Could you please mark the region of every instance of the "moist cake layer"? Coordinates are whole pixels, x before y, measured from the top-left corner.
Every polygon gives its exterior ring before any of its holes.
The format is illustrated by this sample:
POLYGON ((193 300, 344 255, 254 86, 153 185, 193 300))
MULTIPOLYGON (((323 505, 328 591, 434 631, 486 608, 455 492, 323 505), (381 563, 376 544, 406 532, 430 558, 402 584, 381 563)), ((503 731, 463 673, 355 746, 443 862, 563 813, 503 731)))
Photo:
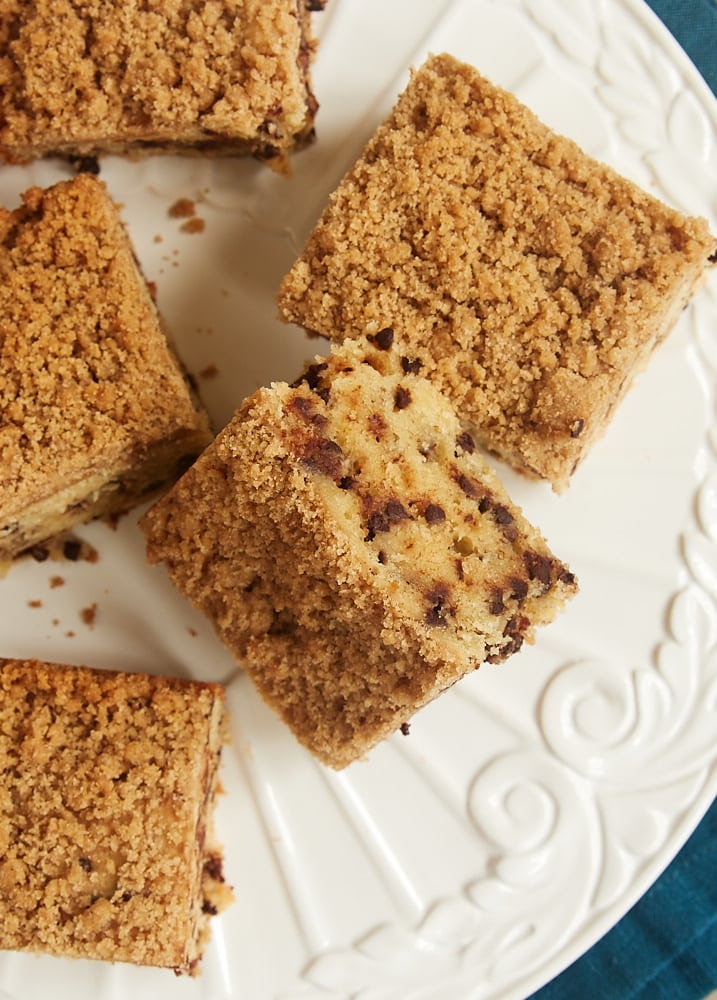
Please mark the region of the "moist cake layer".
POLYGON ((406 338, 427 372, 451 397, 463 417, 474 425, 480 442, 526 474, 548 479, 558 491, 563 489, 636 374, 675 321, 715 254, 717 245, 704 220, 683 217, 549 129, 513 97, 449 55, 433 56, 415 73, 389 116, 335 191, 279 293, 279 306, 284 319, 331 338, 358 337, 389 323, 406 338))
POLYGON ((116 208, 100 180, 85 174, 47 189, 31 188, 16 211, 0 210, 0 560, 12 558, 24 550, 94 516, 121 512, 156 492, 161 485, 176 478, 212 438, 207 417, 165 335, 116 208))
POLYGON ((549 622, 576 588, 574 577, 512 503, 444 397, 420 373, 420 362, 395 341, 391 329, 382 329, 371 344, 349 341, 312 365, 294 386, 279 382, 252 395, 189 472, 142 517, 150 562, 163 562, 177 587, 205 613, 267 700, 320 760, 338 768, 361 756, 380 739, 401 727, 419 707, 483 662, 497 663, 517 651, 538 625, 549 622))

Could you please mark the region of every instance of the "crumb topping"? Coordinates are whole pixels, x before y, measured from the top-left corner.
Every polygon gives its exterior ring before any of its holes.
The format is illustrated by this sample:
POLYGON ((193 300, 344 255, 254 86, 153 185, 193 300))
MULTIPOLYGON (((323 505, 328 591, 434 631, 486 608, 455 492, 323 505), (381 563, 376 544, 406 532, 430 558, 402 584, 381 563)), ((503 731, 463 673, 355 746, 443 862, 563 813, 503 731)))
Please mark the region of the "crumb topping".
POLYGON ((162 965, 188 972, 200 946, 192 908, 200 912, 204 847, 196 835, 204 827, 206 799, 221 741, 218 734, 223 692, 218 686, 143 675, 131 675, 27 661, 0 661, 0 943, 7 948, 47 949, 62 954, 162 965))
POLYGON ((178 588, 207 616, 265 698, 309 749, 331 767, 343 767, 363 754, 451 684, 485 662, 498 663, 519 650, 539 626, 550 622, 577 589, 576 579, 509 499, 447 400, 426 378, 391 326, 383 324, 369 343, 348 340, 308 367, 293 385, 277 382, 251 396, 181 481, 141 518, 150 562, 163 562, 178 588))
POLYGON ((95 0, 40 0, 34 4, 11 0, 0 11, 0 146, 10 155, 37 147, 44 149, 104 139, 205 139, 228 136, 238 139, 262 137, 272 146, 288 145, 311 121, 316 107, 306 81, 312 45, 306 34, 308 12, 302 0, 172 0, 126 0, 110 4, 95 0))
POLYGON ((198 417, 182 373, 167 344, 117 211, 101 182, 88 174, 43 191, 35 187, 24 194, 22 206, 13 212, 0 209, 0 483, 4 509, 28 500, 43 489, 48 477, 48 461, 52 462, 54 482, 71 482, 100 462, 115 463, 123 456, 140 457, 153 443, 198 426, 198 417))
POLYGON ((282 284, 278 302, 286 319, 333 338, 358 337, 388 319, 412 344, 413 352, 478 429, 484 443, 524 469, 563 484, 586 445, 598 431, 635 370, 675 318, 703 272, 717 243, 703 220, 681 216, 544 126, 529 109, 451 56, 433 56, 414 75, 393 110, 330 199, 301 256, 282 284))

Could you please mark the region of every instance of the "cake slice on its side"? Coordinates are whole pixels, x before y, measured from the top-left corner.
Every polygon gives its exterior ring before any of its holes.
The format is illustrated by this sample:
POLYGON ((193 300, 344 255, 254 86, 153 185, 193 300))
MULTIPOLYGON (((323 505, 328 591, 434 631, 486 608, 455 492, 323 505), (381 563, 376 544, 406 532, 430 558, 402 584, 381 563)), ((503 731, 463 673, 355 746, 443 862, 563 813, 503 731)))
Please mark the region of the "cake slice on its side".
POLYGON ((374 744, 406 723, 414 712, 479 664, 504 660, 532 638, 535 627, 550 622, 577 587, 573 576, 508 498, 446 400, 420 373, 420 364, 385 327, 370 344, 348 341, 309 367, 297 384, 277 383, 252 395, 193 467, 141 518, 151 563, 163 563, 179 590, 206 614, 266 700, 319 759, 337 769, 364 755, 374 744))
POLYGON ((312 139, 317 104, 310 85, 310 64, 315 44, 311 35, 310 12, 323 6, 321 0, 182 0, 169 4, 139 4, 130 0, 101 4, 80 0, 55 0, 29 4, 20 0, 6 0, 0 20, 0 158, 15 164, 50 155, 79 158, 103 154, 198 153, 205 155, 253 155, 286 172, 289 154, 312 139))
POLYGON ((222 876, 222 855, 213 841, 212 819, 221 746, 225 738, 224 690, 217 685, 24 660, 0 660, 0 948, 164 967, 196 975, 209 934, 209 916, 226 907, 232 895, 222 876))
POLYGON ((162 485, 177 478, 212 438, 208 419, 162 329, 160 319, 116 209, 103 184, 88 174, 46 189, 32 188, 24 194, 22 206, 12 212, 0 208, 0 563, 91 518, 120 513, 157 492, 162 485))
POLYGON ((525 474, 546 479, 560 492, 603 431, 620 399, 675 321, 716 256, 717 242, 703 219, 683 217, 542 124, 528 108, 450 55, 438 55, 417 70, 392 111, 338 187, 280 289, 279 306, 284 319, 331 338, 360 337, 365 329, 382 325, 387 317, 410 338, 410 350, 424 362, 424 372, 448 393, 483 445, 525 474))

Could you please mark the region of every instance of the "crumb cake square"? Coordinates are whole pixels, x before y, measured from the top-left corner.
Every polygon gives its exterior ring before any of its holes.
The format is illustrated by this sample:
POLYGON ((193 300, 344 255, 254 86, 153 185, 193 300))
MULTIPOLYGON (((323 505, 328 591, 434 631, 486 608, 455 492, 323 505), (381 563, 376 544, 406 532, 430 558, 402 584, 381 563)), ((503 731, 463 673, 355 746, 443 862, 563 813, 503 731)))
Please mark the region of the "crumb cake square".
POLYGON ((370 342, 349 340, 312 364, 294 385, 278 382, 251 395, 195 465, 142 518, 150 563, 163 563, 178 589, 205 613, 267 701, 320 761, 338 769, 364 755, 379 740, 402 727, 417 710, 482 662, 499 663, 533 638, 535 627, 549 622, 576 590, 575 578, 507 496, 444 396, 421 374, 422 364, 384 327, 370 342))
POLYGON ((319 10, 323 3, 307 0, 183 0, 172 3, 140 3, 136 0, 97 3, 86 0, 44 0, 30 4, 21 0, 5 0, 0 11, 0 157, 17 164, 42 156, 86 157, 106 153, 183 152, 196 151, 206 154, 252 154, 284 170, 289 152, 311 140, 317 104, 311 88, 309 71, 314 45, 310 30, 311 9, 319 10))
POLYGON ((445 54, 431 57, 412 76, 407 87, 334 193, 278 293, 282 318, 330 338, 358 337, 388 322, 410 340, 410 349, 473 427, 480 443, 528 476, 546 479, 561 492, 597 437, 601 435, 617 403, 668 331, 715 257, 717 241, 701 218, 685 218, 542 124, 531 111, 469 66, 445 54))
POLYGON ((224 694, 218 685, 25 660, 0 658, 0 948, 164 967, 195 975, 210 933, 209 917, 231 901, 231 891, 222 878, 222 853, 213 840, 212 817, 221 747, 225 737, 224 694))
POLYGON ((0 561, 7 560, 93 517, 118 514, 153 494, 163 484, 176 478, 212 438, 206 415, 166 337, 155 306, 118 213, 103 183, 84 173, 47 189, 33 188, 25 192, 21 206, 12 212, 0 208, 0 561))

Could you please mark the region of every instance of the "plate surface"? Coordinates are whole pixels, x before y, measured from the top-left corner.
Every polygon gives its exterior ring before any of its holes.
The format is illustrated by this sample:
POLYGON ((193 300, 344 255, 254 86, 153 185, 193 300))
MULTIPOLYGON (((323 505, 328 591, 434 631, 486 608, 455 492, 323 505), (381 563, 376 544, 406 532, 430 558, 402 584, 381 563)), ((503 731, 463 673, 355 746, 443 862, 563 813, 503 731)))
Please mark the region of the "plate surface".
MULTIPOLYGON (((534 645, 500 667, 485 667, 416 716, 409 737, 394 736, 364 761, 336 775, 316 765, 261 703, 204 621, 176 594, 161 571, 147 567, 135 515, 124 518, 115 531, 99 523, 82 530, 101 555, 97 564, 19 564, 0 583, 0 653, 227 681, 234 742, 225 759, 219 829, 238 902, 217 921, 201 979, 186 982, 160 971, 4 953, 0 958, 0 1000, 34 997, 153 1000, 243 997, 252 1000, 469 1000, 522 998, 564 968, 624 914, 684 843, 717 791, 717 280, 712 276, 624 402, 609 430, 561 497, 500 470, 509 491, 580 578, 582 593, 534 645)), ((159 305, 219 427, 245 395, 273 379, 291 379, 322 346, 276 320, 275 293, 329 194, 427 52, 450 51, 514 92, 550 124, 678 208, 717 221, 717 103, 676 44, 640 0, 335 0, 315 19, 321 42, 313 77, 320 104, 317 144, 296 157, 290 180, 251 162, 153 158, 137 163, 103 161, 102 176, 119 202, 146 274, 157 285, 159 305), (192 199, 204 231, 187 233, 168 210, 179 197, 192 199)), ((57 162, 0 170, 0 202, 10 207, 30 183, 48 184, 68 174, 57 162)))

